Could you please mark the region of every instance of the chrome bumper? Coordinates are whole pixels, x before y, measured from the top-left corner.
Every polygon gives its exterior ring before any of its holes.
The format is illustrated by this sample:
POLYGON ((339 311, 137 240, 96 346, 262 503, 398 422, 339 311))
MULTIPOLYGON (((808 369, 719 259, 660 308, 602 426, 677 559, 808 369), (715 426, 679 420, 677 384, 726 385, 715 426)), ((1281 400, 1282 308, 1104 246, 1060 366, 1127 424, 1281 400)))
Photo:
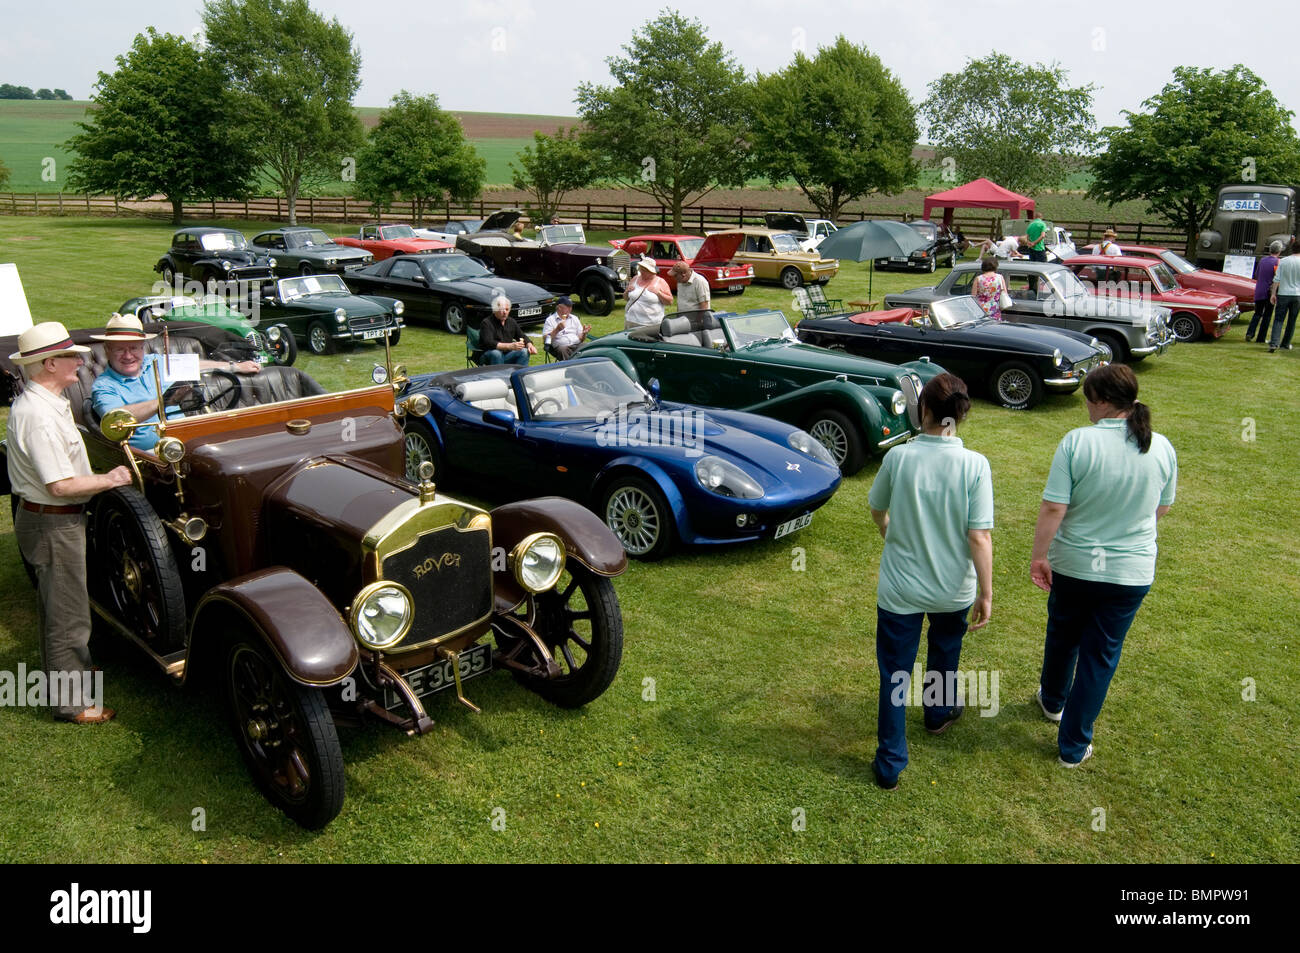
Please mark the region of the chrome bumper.
POLYGON ((1050 379, 1044 379, 1043 384, 1044 388, 1058 393, 1068 393, 1078 388, 1083 383, 1083 376, 1078 377, 1050 379))
POLYGON ((913 436, 911 430, 905 430, 899 434, 894 435, 878 442, 876 446, 880 449, 887 449, 902 442, 905 442, 913 436))

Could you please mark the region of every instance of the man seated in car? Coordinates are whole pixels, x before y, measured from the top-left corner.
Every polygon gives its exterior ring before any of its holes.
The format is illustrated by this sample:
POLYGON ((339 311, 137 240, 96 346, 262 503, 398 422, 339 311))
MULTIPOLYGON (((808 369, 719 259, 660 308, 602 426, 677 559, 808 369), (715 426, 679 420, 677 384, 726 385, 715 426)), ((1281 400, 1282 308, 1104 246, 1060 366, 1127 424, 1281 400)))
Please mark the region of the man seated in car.
POLYGON ((482 353, 481 363, 485 365, 508 363, 526 366, 529 362, 529 356, 536 353, 536 348, 522 331, 514 318, 510 317, 511 301, 503 295, 498 295, 491 302, 493 314, 483 320, 479 328, 479 340, 482 353))
MULTIPOLYGON (((101 418, 110 411, 123 408, 142 423, 157 419, 157 389, 153 366, 164 356, 156 353, 146 354, 144 342, 153 338, 155 334, 144 332, 140 319, 133 315, 112 314, 106 326, 106 333, 90 336, 95 340, 103 342, 108 365, 95 380, 91 392, 95 411, 101 418)), ((200 360, 200 370, 222 370, 249 375, 258 373, 260 368, 256 361, 233 362, 200 360)), ((167 417, 179 416, 182 410, 178 402, 190 396, 191 386, 182 383, 173 385, 164 392, 167 417)), ((151 451, 159 439, 155 426, 136 428, 129 442, 133 447, 151 451)))

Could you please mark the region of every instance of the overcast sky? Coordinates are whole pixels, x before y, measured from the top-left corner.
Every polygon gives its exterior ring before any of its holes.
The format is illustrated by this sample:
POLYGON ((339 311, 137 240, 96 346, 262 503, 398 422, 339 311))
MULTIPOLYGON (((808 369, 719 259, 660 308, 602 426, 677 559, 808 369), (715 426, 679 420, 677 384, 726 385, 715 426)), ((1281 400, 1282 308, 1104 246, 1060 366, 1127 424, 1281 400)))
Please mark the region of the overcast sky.
MULTIPOLYGON (((1096 84, 1095 109, 1099 124, 1120 124, 1123 109, 1135 109, 1170 80, 1174 65, 1224 68, 1242 62, 1260 75, 1286 108, 1300 111, 1300 82, 1295 64, 1296 22, 1285 4, 1235 4, 1214 0, 1185 0, 1177 6, 1148 0, 1066 2, 859 0, 744 0, 732 4, 683 0, 670 6, 703 22, 711 38, 720 41, 749 73, 778 71, 800 46, 810 54, 840 33, 878 55, 919 103, 933 79, 995 49, 1023 62, 1060 62, 1073 85, 1096 84), (1262 27, 1269 8, 1277 29, 1262 27)), ((609 83, 605 59, 631 41, 631 33, 667 5, 571 0, 390 0, 380 4, 351 0, 312 0, 312 7, 351 30, 362 55, 362 82, 357 105, 382 106, 403 87, 416 94, 436 93, 443 107, 451 110, 574 115, 573 91, 580 81, 609 83)), ((188 35, 201 26, 199 0, 165 4, 154 0, 64 0, 55 6, 6 0, 0 42, 0 83, 65 89, 77 99, 88 99, 98 70, 112 71, 115 59, 145 27, 188 35)))

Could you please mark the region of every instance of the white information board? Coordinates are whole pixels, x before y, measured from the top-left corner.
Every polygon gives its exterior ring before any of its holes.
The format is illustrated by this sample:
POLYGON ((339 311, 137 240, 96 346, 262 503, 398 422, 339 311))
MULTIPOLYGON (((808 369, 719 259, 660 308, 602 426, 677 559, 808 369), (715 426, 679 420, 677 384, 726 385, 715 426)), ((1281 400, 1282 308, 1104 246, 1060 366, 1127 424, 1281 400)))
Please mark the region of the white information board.
POLYGON ((23 287, 15 263, 0 263, 0 336, 17 335, 33 326, 33 322, 23 287))
POLYGON ((1251 256, 1227 255, 1224 260, 1222 272, 1247 278, 1253 278, 1256 259, 1251 256))

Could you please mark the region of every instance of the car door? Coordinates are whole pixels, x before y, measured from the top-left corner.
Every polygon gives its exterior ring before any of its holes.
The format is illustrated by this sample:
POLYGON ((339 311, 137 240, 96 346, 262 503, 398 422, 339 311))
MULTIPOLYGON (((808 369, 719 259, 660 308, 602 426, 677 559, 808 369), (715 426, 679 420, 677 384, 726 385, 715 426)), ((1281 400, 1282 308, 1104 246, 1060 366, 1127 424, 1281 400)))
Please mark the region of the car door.
POLYGON ((267 233, 254 238, 252 243, 260 254, 266 254, 276 259, 276 273, 286 275, 292 274, 297 270, 298 260, 289 253, 283 234, 267 233))
POLYGON ((194 277, 193 268, 195 261, 201 256, 201 249, 199 238, 190 232, 176 235, 173 243, 172 256, 176 266, 176 271, 187 278, 194 277))
POLYGON ((724 407, 739 407, 750 402, 748 382, 730 353, 699 346, 658 342, 652 349, 647 376, 642 378, 647 384, 650 377, 659 378, 662 397, 667 400, 724 407))
POLYGON ((441 299, 430 292, 432 285, 417 259, 398 257, 391 259, 392 264, 375 293, 396 298, 404 302, 406 319, 417 318, 431 321, 440 319, 441 299))
MULTIPOLYGON (((756 278, 767 280, 775 280, 779 273, 779 264, 775 261, 773 248, 770 237, 766 235, 747 235, 745 243, 742 247, 743 260, 753 266, 756 278)), ((742 255, 736 257, 741 260, 742 255)))

